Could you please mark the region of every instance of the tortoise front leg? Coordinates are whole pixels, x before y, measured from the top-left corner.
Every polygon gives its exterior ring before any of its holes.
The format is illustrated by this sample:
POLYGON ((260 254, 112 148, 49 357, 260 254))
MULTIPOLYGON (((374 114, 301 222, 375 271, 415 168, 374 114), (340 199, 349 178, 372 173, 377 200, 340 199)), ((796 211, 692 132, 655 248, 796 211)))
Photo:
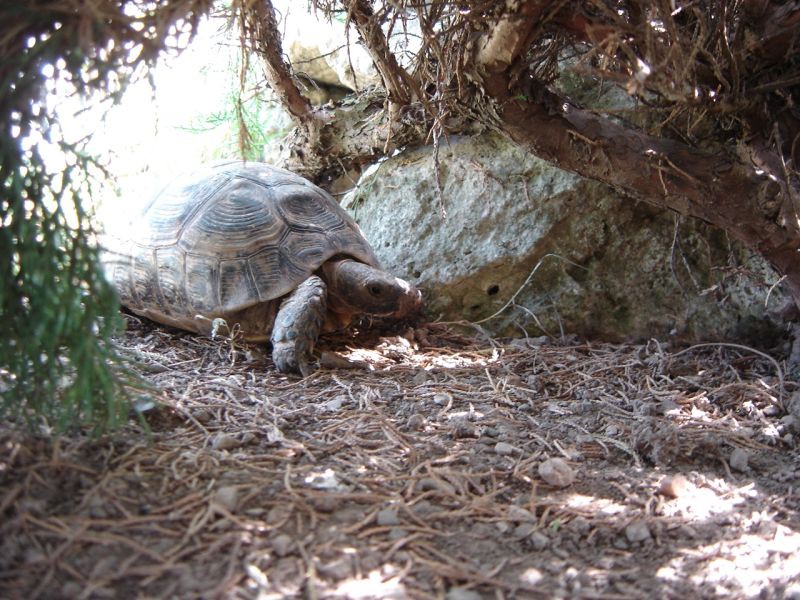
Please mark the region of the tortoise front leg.
POLYGON ((325 283, 318 276, 311 276, 301 284, 283 302, 276 316, 271 338, 273 348, 272 357, 277 369, 282 372, 300 372, 304 377, 314 372, 315 368, 312 363, 313 351, 324 322, 327 308, 327 289, 325 283))

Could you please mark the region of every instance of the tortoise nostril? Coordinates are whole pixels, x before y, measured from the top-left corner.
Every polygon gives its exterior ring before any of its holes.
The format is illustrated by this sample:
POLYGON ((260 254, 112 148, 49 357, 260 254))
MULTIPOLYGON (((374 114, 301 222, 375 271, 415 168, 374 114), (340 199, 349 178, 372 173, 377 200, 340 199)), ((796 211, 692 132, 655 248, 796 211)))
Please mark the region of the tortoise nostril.
POLYGON ((375 296, 379 296, 381 293, 381 287, 377 285, 374 285, 370 286, 370 293, 375 296))

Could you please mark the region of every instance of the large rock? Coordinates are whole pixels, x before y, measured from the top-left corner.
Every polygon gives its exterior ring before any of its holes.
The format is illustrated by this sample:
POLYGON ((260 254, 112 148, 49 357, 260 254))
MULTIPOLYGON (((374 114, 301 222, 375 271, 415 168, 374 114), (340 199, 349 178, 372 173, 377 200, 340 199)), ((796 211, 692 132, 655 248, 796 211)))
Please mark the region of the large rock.
MULTIPOLYGON (((425 289, 431 318, 478 322, 511 305, 481 325, 495 334, 519 335, 523 329, 533 335, 569 333, 614 340, 643 338, 673 334, 695 339, 733 338, 752 339, 778 332, 778 324, 766 316, 765 299, 777 276, 755 255, 729 239, 724 232, 693 220, 682 220, 675 214, 622 198, 607 187, 553 167, 497 136, 489 134, 473 138, 453 138, 439 149, 441 200, 438 196, 432 149, 422 148, 396 155, 364 175, 355 191, 344 202, 363 229, 385 267, 425 289)), ((769 305, 775 307, 785 298, 777 289, 770 294, 769 305)))

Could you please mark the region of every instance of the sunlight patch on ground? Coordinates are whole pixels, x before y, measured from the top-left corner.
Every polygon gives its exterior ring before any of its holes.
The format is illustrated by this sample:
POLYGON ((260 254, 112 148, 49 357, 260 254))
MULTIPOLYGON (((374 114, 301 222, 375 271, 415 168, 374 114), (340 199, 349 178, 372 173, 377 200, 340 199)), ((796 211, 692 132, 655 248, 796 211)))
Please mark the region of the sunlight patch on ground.
POLYGON ((500 352, 495 350, 489 355, 472 352, 452 352, 432 354, 428 351, 421 351, 416 344, 411 342, 403 336, 384 337, 376 348, 349 348, 341 353, 347 360, 364 365, 371 370, 376 370, 388 367, 396 363, 391 357, 402 357, 405 363, 428 370, 435 368, 452 369, 485 367, 500 361, 500 352))
POLYGON ((717 515, 733 512, 737 506, 743 504, 758 493, 749 485, 737 488, 722 480, 716 480, 708 479, 705 486, 689 485, 686 491, 677 498, 664 505, 664 516, 680 517, 686 519, 701 521, 717 515))
POLYGON ((620 514, 626 511, 625 506, 610 499, 594 497, 581 494, 572 494, 566 500, 566 505, 574 509, 591 509, 592 514, 611 515, 620 514))
POLYGON ((349 579, 344 581, 332 592, 334 596, 356 600, 377 598, 394 599, 400 599, 408 597, 400 576, 395 573, 399 570, 391 565, 385 565, 382 571, 376 570, 371 571, 366 577, 349 579))
POLYGON ((749 534, 730 541, 724 541, 683 551, 683 555, 672 560, 657 572, 658 577, 667 581, 682 579, 688 576, 695 585, 714 584, 719 595, 733 591, 746 597, 762 596, 765 581, 800 577, 800 534, 784 526, 766 521, 763 528, 770 529, 759 534, 749 534), (704 565, 699 571, 695 565, 704 565))

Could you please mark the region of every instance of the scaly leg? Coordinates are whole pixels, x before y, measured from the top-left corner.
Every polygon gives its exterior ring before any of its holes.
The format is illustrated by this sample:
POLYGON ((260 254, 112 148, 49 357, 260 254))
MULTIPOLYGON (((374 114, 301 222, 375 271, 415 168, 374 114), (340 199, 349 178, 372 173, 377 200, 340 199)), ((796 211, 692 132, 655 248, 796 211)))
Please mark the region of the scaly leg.
POLYGON ((324 322, 327 308, 327 289, 325 283, 318 276, 311 276, 297 287, 295 291, 283 301, 274 322, 271 338, 273 349, 272 356, 277 369, 282 372, 300 372, 304 377, 309 375, 317 369, 313 364, 313 351, 324 322))

